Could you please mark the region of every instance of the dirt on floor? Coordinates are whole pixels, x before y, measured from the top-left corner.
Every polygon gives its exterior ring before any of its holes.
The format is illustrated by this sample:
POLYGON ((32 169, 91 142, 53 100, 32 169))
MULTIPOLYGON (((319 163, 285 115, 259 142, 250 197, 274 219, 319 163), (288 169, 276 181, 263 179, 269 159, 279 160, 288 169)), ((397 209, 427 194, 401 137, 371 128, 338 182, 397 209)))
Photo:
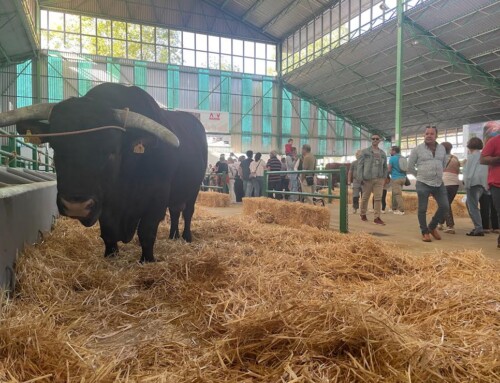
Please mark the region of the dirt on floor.
MULTIPOLYGON (((390 213, 383 214, 381 218, 386 224, 385 226, 375 225, 373 213, 368 213, 368 222, 361 221, 359 214, 352 214, 349 205, 349 232, 363 232, 371 234, 381 239, 395 244, 403 250, 415 255, 460 250, 480 250, 486 256, 490 258, 500 260, 500 250, 497 246, 498 234, 487 234, 483 237, 470 237, 465 235, 473 228, 470 218, 455 218, 455 234, 440 233, 443 240, 434 240, 430 243, 423 242, 420 233, 417 216, 414 212, 401 216, 390 213)), ((242 204, 238 203, 225 208, 206 208, 211 212, 220 216, 230 216, 241 215, 243 211, 242 204)), ((330 229, 338 231, 339 223, 339 209, 337 205, 327 205, 331 213, 330 229)), ((428 214, 429 223, 432 217, 428 214)))

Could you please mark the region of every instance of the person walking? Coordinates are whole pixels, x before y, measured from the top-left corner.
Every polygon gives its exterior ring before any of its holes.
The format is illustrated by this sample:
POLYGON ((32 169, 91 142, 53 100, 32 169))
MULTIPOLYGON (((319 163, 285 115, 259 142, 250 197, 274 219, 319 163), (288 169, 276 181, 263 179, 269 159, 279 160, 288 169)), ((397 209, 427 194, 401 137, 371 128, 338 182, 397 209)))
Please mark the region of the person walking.
POLYGON ((238 161, 239 162, 235 163, 237 170, 237 174, 235 177, 234 189, 236 200, 237 204, 238 203, 242 202, 242 198, 245 196, 245 192, 243 184, 243 174, 241 166, 241 162, 245 160, 245 156, 241 155, 238 159, 238 161))
MULTIPOLYGON (((489 121, 484 128, 486 143, 480 155, 480 163, 484 165, 488 165, 488 176, 487 180, 491 196, 492 196, 493 203, 498 215, 498 221, 500 221, 500 123, 495 121, 489 121)), ((497 248, 500 248, 500 234, 497 239, 497 248)))
MULTIPOLYGON (((282 191, 282 186, 281 175, 277 174, 273 174, 272 172, 281 171, 281 161, 277 157, 277 153, 274 149, 270 153, 270 157, 267 162, 266 167, 269 172, 268 177, 268 190, 270 191, 267 196, 271 198, 278 199, 282 200, 282 194, 276 192, 282 191), (274 193, 271 191, 275 191, 274 193)), ((265 191, 262 193, 265 194, 265 191)))
POLYGON ((252 184, 253 192, 254 197, 261 197, 263 194, 263 181, 264 171, 267 167, 261 157, 262 156, 260 152, 255 154, 255 160, 250 163, 250 176, 252 184))
MULTIPOLYGON (((316 161, 315 157, 311 154, 311 146, 308 144, 304 144, 302 147, 302 170, 315 170, 316 166, 316 161)), ((301 173, 300 176, 301 187, 303 193, 314 193, 314 173, 301 173)), ((313 200, 311 196, 304 196, 304 202, 306 203, 313 204, 313 200)))
POLYGON ((454 219, 452 209, 452 204, 457 193, 460 183, 459 177, 458 177, 460 170, 460 162, 458 158, 451 153, 452 148, 452 144, 448 142, 444 142, 440 144, 445 148, 447 157, 445 167, 443 170, 443 182, 446 188, 449 204, 449 213, 439 222, 438 228, 449 234, 455 234, 454 223, 454 219), (445 221, 447 227, 444 228, 445 221))
POLYGON ((245 197, 251 197, 253 188, 252 181, 250 178, 250 165, 253 161, 253 151, 249 149, 246 153, 247 157, 245 160, 241 161, 240 165, 241 169, 243 184, 243 188, 245 192, 245 197))
POLYGON ((235 180, 238 175, 238 168, 239 164, 235 162, 233 158, 229 157, 227 161, 228 167, 229 188, 229 192, 230 198, 232 203, 236 203, 235 184, 235 180))
POLYGON ((374 208, 374 224, 381 225, 386 225, 380 218, 381 210, 381 200, 386 177, 388 173, 387 168, 387 157, 384 151, 379 149, 380 137, 377 133, 371 136, 372 144, 370 147, 363 150, 359 159, 357 168, 358 178, 362 180, 363 184, 362 189, 362 202, 360 215, 363 222, 368 220, 366 216, 369 198, 373 192, 374 208))
POLYGON ((468 141, 467 146, 469 152, 466 163, 463 170, 463 178, 466 191, 466 204, 469 214, 474 226, 473 230, 467 233, 468 236, 484 236, 481 216, 479 206, 479 201, 482 195, 488 193, 487 176, 488 178, 488 169, 486 165, 481 165, 480 162, 481 149, 483 149, 483 141, 477 137, 473 137, 468 141))
MULTIPOLYGON (((296 146, 291 148, 291 153, 286 156, 286 167, 287 171, 292 171, 297 170, 298 161, 297 150, 296 146)), ((298 192, 298 174, 288 174, 289 184, 289 188, 291 192, 298 192)), ((290 195, 289 202, 295 202, 299 200, 299 195, 290 195)))
POLYGON ((359 200, 361 193, 362 184, 362 180, 358 178, 357 168, 358 166, 358 161, 361 155, 361 150, 357 150, 355 155, 356 159, 350 165, 348 173, 348 184, 352 185, 352 209, 353 214, 356 214, 359 208, 359 200))
POLYGON ((436 142, 438 133, 436 126, 426 126, 424 134, 424 142, 416 147, 412 150, 408 162, 408 167, 409 171, 417 175, 416 189, 418 198, 418 219, 423 242, 432 242, 431 235, 437 240, 442 239, 437 229, 438 223, 445 217, 449 210, 449 206, 446 189, 442 180, 443 174, 443 170, 446 164, 446 151, 444 147, 436 142), (427 214, 429 195, 435 197, 438 207, 429 224, 427 224, 427 214))
POLYGON ((405 213, 404 202, 402 193, 402 189, 404 185, 406 179, 407 171, 407 162, 406 158, 402 157, 400 153, 400 147, 396 146, 391 146, 391 155, 388 166, 388 171, 390 175, 392 187, 392 200, 394 204, 392 211, 396 215, 404 215, 405 213))

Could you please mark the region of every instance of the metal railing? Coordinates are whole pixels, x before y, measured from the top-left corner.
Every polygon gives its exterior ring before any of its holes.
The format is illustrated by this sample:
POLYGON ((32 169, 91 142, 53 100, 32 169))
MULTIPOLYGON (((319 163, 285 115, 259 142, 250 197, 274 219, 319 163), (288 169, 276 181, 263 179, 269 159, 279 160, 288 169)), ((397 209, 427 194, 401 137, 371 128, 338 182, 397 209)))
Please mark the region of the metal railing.
POLYGON ((201 190, 203 191, 212 190, 223 192, 229 192, 227 180, 227 174, 226 172, 222 172, 220 173, 206 173, 205 176, 204 180, 201 186, 201 190), (216 181, 217 185, 210 185, 210 180, 213 178, 211 177, 215 178, 215 183, 216 181), (219 177, 221 180, 221 186, 218 185, 218 181, 219 177), (205 182, 208 178, 208 185, 205 184, 205 182))
POLYGON ((347 205, 348 201, 347 178, 346 166, 343 166, 338 169, 321 170, 283 171, 276 171, 270 172, 266 170, 264 172, 264 178, 263 195, 266 196, 270 193, 274 193, 282 195, 294 195, 308 197, 324 198, 328 199, 328 203, 332 203, 332 199, 338 199, 340 202, 340 211, 339 224, 340 232, 344 233, 348 233, 348 214, 347 205), (297 175, 306 174, 326 174, 328 178, 327 184, 328 190, 328 194, 284 191, 269 190, 268 187, 269 184, 268 179, 269 174, 278 175, 283 175, 292 174, 297 175), (340 195, 336 195, 332 194, 333 188, 333 183, 332 178, 333 174, 340 174, 340 195))
MULTIPOLYGON (((48 172, 55 172, 55 167, 49 163, 53 160, 48 154, 48 150, 43 151, 35 145, 27 143, 17 137, 9 137, 8 140, 7 150, 0 150, 0 164, 13 168, 22 167, 21 164, 26 168, 33 170, 42 170, 48 172), (17 149, 18 145, 31 149, 32 157, 30 158, 18 154, 17 149), (39 161, 39 153, 45 157, 45 162, 39 161)), ((1 129, 0 129, 0 134, 13 134, 1 129)))

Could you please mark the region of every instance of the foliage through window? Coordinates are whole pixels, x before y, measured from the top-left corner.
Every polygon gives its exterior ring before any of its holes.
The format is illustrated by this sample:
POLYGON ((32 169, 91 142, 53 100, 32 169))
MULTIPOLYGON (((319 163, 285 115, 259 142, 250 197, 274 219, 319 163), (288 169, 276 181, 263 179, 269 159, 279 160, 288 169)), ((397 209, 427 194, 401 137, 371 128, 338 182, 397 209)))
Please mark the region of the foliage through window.
POLYGON ((98 55, 117 58, 122 58, 196 67, 261 75, 276 76, 276 45, 222 37, 113 20, 42 10, 41 15, 41 48, 66 52, 98 55))

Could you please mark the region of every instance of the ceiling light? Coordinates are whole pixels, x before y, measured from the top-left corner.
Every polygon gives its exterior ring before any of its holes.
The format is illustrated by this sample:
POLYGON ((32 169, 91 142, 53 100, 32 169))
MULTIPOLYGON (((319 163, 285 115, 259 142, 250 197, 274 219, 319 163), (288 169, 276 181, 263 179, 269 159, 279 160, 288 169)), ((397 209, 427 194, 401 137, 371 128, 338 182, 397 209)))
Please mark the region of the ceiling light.
POLYGON ((390 9, 389 8, 385 2, 384 0, 379 6, 379 7, 382 11, 386 11, 390 9))

